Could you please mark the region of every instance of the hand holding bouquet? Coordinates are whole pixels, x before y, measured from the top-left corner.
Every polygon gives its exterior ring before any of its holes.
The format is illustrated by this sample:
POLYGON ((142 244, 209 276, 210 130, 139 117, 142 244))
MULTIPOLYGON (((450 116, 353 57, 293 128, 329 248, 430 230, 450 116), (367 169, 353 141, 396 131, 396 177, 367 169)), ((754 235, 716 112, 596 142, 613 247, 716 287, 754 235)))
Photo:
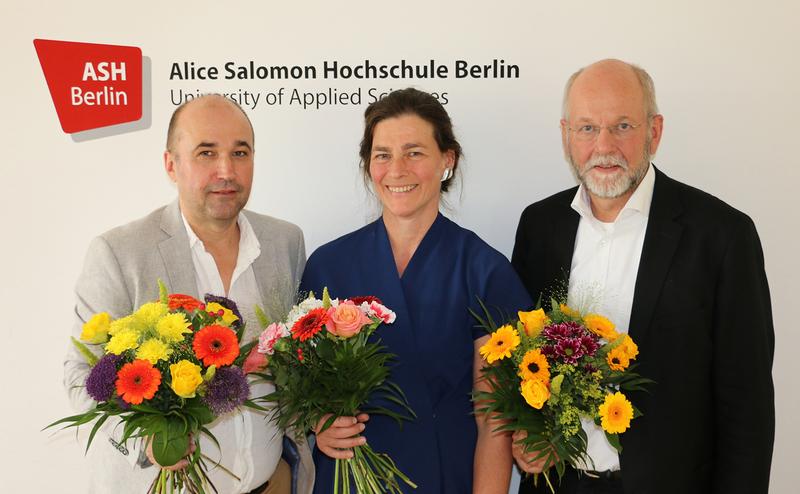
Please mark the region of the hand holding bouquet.
POLYGON ((169 293, 160 281, 160 300, 143 305, 130 315, 114 320, 105 312, 96 314, 84 325, 80 341, 72 340, 91 367, 85 383, 87 393, 98 403, 87 412, 62 419, 50 425, 80 426, 95 421, 88 438, 87 450, 101 425, 114 416, 123 424, 122 443, 130 438, 143 438, 157 463, 165 467, 174 465, 188 455, 188 467, 181 469, 161 468, 148 493, 164 493, 184 489, 191 493, 205 493, 206 485, 217 491, 209 480, 200 448, 191 442, 204 433, 217 442, 205 425, 242 405, 264 409, 249 401, 250 386, 241 367, 248 350, 255 343, 239 348, 244 328, 234 302, 221 297, 206 296, 205 304, 189 296, 169 293), (103 354, 99 359, 87 346, 102 346, 103 354))
POLYGON ((591 466, 586 452, 587 440, 580 418, 588 418, 601 425, 610 444, 620 451, 619 435, 628 428, 632 419, 640 414, 621 391, 641 390, 643 385, 650 382, 632 372, 638 352, 637 346, 628 335, 618 333, 610 320, 598 314, 580 314, 566 305, 552 300, 552 310, 546 313, 543 309, 518 313, 518 318, 498 328, 485 308, 483 315, 472 313, 491 334, 490 340, 478 350, 488 364, 482 371, 493 390, 474 393, 480 411, 492 415, 504 422, 501 430, 513 431, 527 453, 535 452, 535 459, 544 460, 546 481, 553 491, 546 469, 554 465, 560 478, 564 472, 566 463, 591 466))
MULTIPOLYGON (((400 423, 414 417, 400 388, 388 380, 389 371, 388 364, 394 356, 385 352, 379 341, 369 341, 369 336, 382 325, 394 322, 395 314, 374 297, 356 297, 340 300, 330 298, 326 289, 321 300, 311 295, 291 310, 285 323, 264 324, 266 328, 259 338, 259 352, 267 355, 270 374, 263 377, 275 383, 276 391, 262 399, 274 403, 278 424, 282 427, 294 426, 300 433, 310 432, 321 420, 325 431, 338 416, 356 416, 359 412, 391 416, 400 423), (400 406, 405 413, 368 403, 381 398, 400 406)), ((386 492, 400 493, 399 480, 416 487, 395 465, 388 455, 374 452, 368 444, 353 447, 354 458, 350 459, 336 459, 336 472, 333 489, 334 494, 350 492, 351 478, 357 492, 375 494, 386 492)))

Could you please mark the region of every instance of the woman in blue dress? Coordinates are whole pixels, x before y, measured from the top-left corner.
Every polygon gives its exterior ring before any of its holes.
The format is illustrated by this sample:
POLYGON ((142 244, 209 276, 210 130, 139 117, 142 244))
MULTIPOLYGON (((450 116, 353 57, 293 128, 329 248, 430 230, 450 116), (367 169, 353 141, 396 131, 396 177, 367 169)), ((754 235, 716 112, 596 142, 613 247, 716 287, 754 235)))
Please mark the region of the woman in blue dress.
POLYGON ((467 308, 479 309, 477 299, 510 315, 533 304, 507 259, 472 232, 456 225, 439 212, 440 195, 450 187, 461 153, 448 114, 432 95, 411 88, 393 92, 368 107, 365 113, 365 129, 360 151, 363 170, 382 206, 382 216, 371 224, 320 247, 309 257, 300 290, 320 292, 326 285, 334 297, 374 295, 398 315, 394 324, 380 328, 375 335, 396 357, 390 379, 401 387, 417 417, 400 425, 382 415, 337 418, 331 427, 317 435, 314 456, 317 472, 315 494, 332 491, 335 458, 352 458, 352 447, 368 441, 375 451, 388 453, 401 471, 419 486, 416 490, 401 484, 405 492, 439 494, 508 493, 512 461, 509 435, 492 431, 497 424, 473 412, 472 388, 487 385, 479 380, 482 361, 477 349, 489 339, 484 329, 476 328, 467 308))

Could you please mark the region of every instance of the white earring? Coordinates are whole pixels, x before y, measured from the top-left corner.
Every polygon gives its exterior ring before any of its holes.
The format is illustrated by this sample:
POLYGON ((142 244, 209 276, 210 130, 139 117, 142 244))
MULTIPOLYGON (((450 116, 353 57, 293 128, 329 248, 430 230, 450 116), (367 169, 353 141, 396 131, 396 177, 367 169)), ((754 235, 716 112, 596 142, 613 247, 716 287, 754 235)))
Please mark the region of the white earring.
POLYGON ((453 172, 452 168, 445 168, 445 170, 441 179, 441 182, 445 182, 453 176, 453 172))

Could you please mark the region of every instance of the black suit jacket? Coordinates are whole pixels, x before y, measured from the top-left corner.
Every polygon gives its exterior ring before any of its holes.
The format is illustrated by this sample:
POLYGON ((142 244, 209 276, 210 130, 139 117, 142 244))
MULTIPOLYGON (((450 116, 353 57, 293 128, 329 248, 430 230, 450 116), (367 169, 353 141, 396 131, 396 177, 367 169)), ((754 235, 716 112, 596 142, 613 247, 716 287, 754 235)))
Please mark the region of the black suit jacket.
MULTIPOLYGON (((638 373, 657 382, 646 392, 629 397, 644 415, 634 420, 630 429, 621 435, 623 450, 620 456, 625 494, 708 494, 767 493, 774 436, 774 395, 771 372, 774 348, 774 334, 769 293, 760 242, 752 219, 712 196, 676 181, 657 170, 653 196, 637 277, 629 333, 640 348, 638 373)), ((569 273, 580 216, 569 206, 578 188, 573 188, 526 207, 518 227, 512 262, 534 300, 569 273)))

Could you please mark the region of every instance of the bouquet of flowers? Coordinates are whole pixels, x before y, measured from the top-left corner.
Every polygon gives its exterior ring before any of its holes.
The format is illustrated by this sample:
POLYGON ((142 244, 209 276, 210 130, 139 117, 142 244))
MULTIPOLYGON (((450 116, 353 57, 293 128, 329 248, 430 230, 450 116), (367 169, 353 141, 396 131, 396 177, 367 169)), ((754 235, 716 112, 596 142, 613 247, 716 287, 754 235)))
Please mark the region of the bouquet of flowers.
MULTIPOLYGON (((330 299, 326 288, 320 301, 311 294, 291 310, 285 323, 279 322, 266 325, 270 321, 262 320, 266 328, 260 336, 258 351, 267 355, 269 373, 263 376, 275 384, 276 391, 263 399, 274 404, 278 424, 282 427, 294 426, 300 434, 310 432, 326 414, 332 414, 321 429, 326 430, 338 416, 354 416, 361 412, 387 415, 400 422, 414 417, 400 388, 388 380, 389 370, 387 364, 394 358, 377 342, 368 339, 382 324, 391 324, 397 316, 374 297, 355 297, 348 299, 330 299), (380 399, 399 405, 403 413, 375 404, 380 399)), ((350 493, 351 477, 357 492, 375 494, 386 492, 400 493, 399 480, 416 487, 396 466, 387 454, 377 453, 367 444, 353 448, 354 458, 345 460, 336 459, 333 493, 350 493)))
POLYGON ((88 395, 98 403, 87 412, 61 419, 48 426, 75 427, 95 421, 88 438, 87 450, 100 426, 114 416, 123 424, 122 443, 130 438, 144 438, 145 446, 151 445, 154 459, 162 466, 174 465, 188 454, 188 468, 176 470, 161 469, 148 490, 149 493, 164 493, 184 489, 190 493, 205 493, 207 485, 217 492, 208 477, 206 465, 198 444, 193 450, 190 443, 202 433, 218 444, 206 426, 218 417, 243 405, 263 410, 264 408, 249 400, 250 387, 242 367, 248 352, 256 342, 240 347, 244 326, 235 304, 226 298, 207 295, 203 303, 187 295, 170 294, 159 280, 160 300, 143 305, 130 315, 114 320, 105 312, 94 315, 84 326, 79 340, 72 341, 91 366, 85 385, 88 395), (88 346, 102 346, 103 357, 98 357, 88 346))
MULTIPOLYGON (((484 305, 483 315, 472 313, 491 334, 490 340, 478 350, 488 364, 482 369, 492 391, 476 392, 474 398, 479 404, 480 411, 494 415, 504 423, 499 430, 525 431, 528 436, 521 440, 527 453, 538 451, 537 459, 545 458, 545 466, 555 466, 560 479, 563 475, 566 461, 573 465, 589 465, 591 461, 586 454, 587 439, 580 418, 588 418, 601 426, 612 446, 621 451, 619 435, 628 428, 632 419, 640 414, 622 392, 640 390, 650 381, 633 373, 638 347, 628 335, 618 333, 611 321, 599 314, 582 314, 563 303, 552 300, 552 311, 546 312, 542 309, 518 313, 517 319, 498 327, 484 305)), ((544 477, 553 492, 553 487, 545 470, 544 477)))

